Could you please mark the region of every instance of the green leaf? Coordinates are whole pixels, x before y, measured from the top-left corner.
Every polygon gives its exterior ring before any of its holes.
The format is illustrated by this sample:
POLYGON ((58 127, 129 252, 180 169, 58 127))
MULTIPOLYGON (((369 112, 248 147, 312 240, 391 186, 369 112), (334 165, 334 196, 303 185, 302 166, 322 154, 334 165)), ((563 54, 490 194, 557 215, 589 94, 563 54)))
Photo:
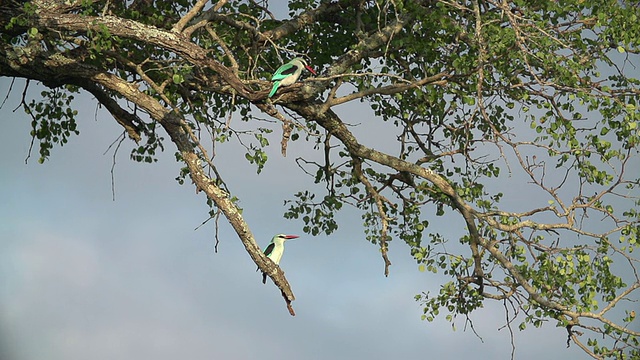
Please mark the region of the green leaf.
POLYGON ((179 74, 174 74, 172 78, 172 79, 175 84, 180 84, 184 82, 184 78, 183 75, 179 74))

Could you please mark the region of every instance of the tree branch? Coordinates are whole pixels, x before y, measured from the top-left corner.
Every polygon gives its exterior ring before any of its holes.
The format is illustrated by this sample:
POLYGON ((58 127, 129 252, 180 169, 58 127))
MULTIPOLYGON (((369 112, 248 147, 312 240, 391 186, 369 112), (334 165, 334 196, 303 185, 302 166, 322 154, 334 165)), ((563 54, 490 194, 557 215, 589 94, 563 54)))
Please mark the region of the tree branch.
POLYGON ((139 143, 141 139, 141 133, 143 129, 143 121, 136 115, 125 110, 110 96, 92 82, 82 80, 78 80, 77 83, 83 88, 93 94, 100 103, 104 105, 109 112, 120 125, 123 126, 129 137, 137 143, 139 143))

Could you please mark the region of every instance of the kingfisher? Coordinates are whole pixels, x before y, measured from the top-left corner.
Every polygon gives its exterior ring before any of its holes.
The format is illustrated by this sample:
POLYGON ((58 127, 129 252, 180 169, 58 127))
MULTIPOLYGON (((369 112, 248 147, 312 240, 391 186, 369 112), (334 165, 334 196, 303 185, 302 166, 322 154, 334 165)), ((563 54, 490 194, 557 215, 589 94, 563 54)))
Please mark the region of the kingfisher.
MULTIPOLYGON (((288 240, 299 238, 299 236, 295 235, 291 235, 279 234, 274 236, 268 246, 264 250, 264 254, 270 259, 278 266, 284 251, 284 242, 288 240)), ((267 284, 266 283, 267 274, 263 272, 263 284, 267 284)))
POLYGON ((303 58, 297 57, 279 67, 273 75, 271 79, 274 83, 272 88, 268 96, 270 98, 274 95, 280 86, 288 86, 296 82, 305 68, 313 74, 317 75, 315 71, 311 68, 303 58))

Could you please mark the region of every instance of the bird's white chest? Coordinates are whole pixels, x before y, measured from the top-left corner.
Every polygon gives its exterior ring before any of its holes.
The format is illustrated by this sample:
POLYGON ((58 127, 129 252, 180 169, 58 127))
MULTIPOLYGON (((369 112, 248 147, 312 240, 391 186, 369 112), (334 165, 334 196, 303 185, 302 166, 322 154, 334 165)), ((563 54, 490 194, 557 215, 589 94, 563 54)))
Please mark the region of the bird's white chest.
POLYGON ((281 259, 284 251, 284 246, 281 244, 275 244, 274 248, 268 257, 276 264, 280 264, 279 263, 281 259))
POLYGON ((281 86, 288 86, 296 82, 300 76, 302 71, 299 69, 289 76, 285 77, 280 83, 281 86))

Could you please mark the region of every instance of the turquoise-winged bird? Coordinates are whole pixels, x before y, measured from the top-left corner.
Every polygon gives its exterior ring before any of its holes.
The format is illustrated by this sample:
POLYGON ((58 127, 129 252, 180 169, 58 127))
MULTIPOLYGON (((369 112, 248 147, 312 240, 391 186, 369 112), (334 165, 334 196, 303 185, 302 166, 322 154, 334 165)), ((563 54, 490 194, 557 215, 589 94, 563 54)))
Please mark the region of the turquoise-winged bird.
POLYGON ((307 63, 303 58, 297 57, 279 67, 273 75, 271 79, 274 83, 271 91, 268 96, 269 98, 273 96, 276 92, 280 86, 288 86, 296 82, 305 68, 315 75, 316 73, 307 63))
MULTIPOLYGON (((278 266, 284 251, 284 245, 285 241, 292 239, 298 238, 300 236, 294 235, 279 234, 274 236, 268 246, 264 250, 264 254, 270 259, 278 266)), ((267 274, 263 272, 263 284, 267 284, 266 283, 267 274)))

